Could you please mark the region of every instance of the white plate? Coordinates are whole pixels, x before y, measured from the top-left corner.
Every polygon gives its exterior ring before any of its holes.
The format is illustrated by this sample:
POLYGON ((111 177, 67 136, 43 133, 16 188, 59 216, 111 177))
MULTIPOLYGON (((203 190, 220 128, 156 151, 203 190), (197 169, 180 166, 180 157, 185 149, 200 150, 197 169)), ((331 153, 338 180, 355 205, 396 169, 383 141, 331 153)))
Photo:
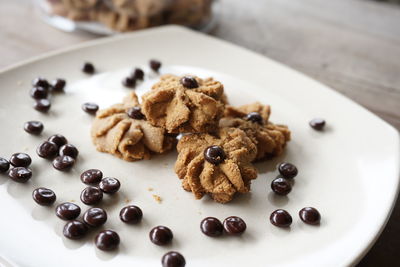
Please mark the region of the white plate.
MULTIPOLYGON (((9 157, 14 152, 25 151, 33 157, 34 176, 28 184, 16 184, 5 176, 0 177, 0 201, 2 209, 0 224, 0 262, 7 266, 160 266, 161 255, 170 250, 180 251, 185 257, 189 266, 342 266, 354 264, 367 252, 383 228, 391 211, 398 189, 399 159, 399 138, 396 130, 363 108, 317 82, 266 58, 216 39, 175 26, 169 26, 136 33, 98 40, 28 61, 8 69, 0 74, 0 86, 1 156, 9 157), (105 107, 120 100, 129 90, 121 86, 120 82, 133 66, 145 66, 150 58, 159 58, 163 63, 162 72, 184 73, 190 72, 203 76, 211 75, 222 81, 232 104, 245 104, 258 100, 272 105, 272 121, 289 124, 294 139, 289 143, 286 155, 278 159, 257 164, 260 172, 259 177, 252 185, 252 193, 238 198, 226 205, 215 203, 208 198, 197 200, 181 189, 180 182, 173 171, 175 152, 146 161, 130 163, 96 151, 91 143, 89 132, 92 117, 84 113, 80 107, 83 102, 94 101, 105 107), (122 241, 118 252, 106 253, 96 250, 92 242, 95 231, 84 241, 67 241, 61 234, 63 223, 54 214, 54 208, 39 207, 31 198, 32 189, 39 186, 51 187, 58 195, 57 203, 74 200, 85 210, 86 206, 79 202, 79 194, 84 187, 79 178, 80 173, 87 168, 100 168, 106 175, 119 178, 122 183, 121 193, 112 198, 106 198, 103 204, 110 216, 105 228, 117 229, 122 241), (35 147, 54 132, 63 134, 80 149, 79 161, 70 173, 61 173, 52 168, 49 162, 36 156, 35 147), (67 93, 52 98, 53 107, 47 116, 32 109, 32 100, 29 96, 30 81, 38 75, 48 78, 63 77, 68 80, 67 93), (207 216, 215 216, 222 220, 229 215, 241 216, 247 223, 248 229, 242 237, 208 238, 199 231, 200 220, 207 216), (300 169, 294 188, 288 197, 275 197, 268 185, 277 174, 275 164, 283 160, 293 162, 300 169), (119 211, 127 202, 139 205, 144 210, 144 220, 139 226, 128 226, 118 220, 119 211), (166 225, 174 231, 174 241, 169 247, 154 246, 148 239, 148 231, 155 225, 166 225), (292 214, 294 221, 289 230, 279 229, 269 223, 269 213, 278 208, 284 208, 292 214), (314 206, 321 212, 323 220, 319 227, 305 225, 298 219, 298 211, 305 206, 314 206), (22 125, 26 121, 35 119, 45 122, 45 130, 39 138, 23 132, 22 125), (308 121, 315 117, 324 117, 329 125, 325 132, 317 132, 308 127, 308 121), (93 62, 100 74, 90 79, 79 70, 85 60, 93 62), (153 200, 152 194, 160 195, 163 200, 160 205, 153 200)), ((152 76, 137 91, 142 92, 148 89, 152 76)))

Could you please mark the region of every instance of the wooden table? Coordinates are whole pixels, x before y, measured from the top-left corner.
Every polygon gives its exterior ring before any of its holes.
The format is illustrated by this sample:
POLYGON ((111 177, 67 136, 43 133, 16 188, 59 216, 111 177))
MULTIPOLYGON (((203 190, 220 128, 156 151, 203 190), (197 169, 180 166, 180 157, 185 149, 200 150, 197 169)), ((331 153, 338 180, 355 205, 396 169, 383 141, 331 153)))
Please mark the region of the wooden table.
MULTIPOLYGON (((328 85, 364 106, 400 130, 400 5, 377 2, 369 0, 337 0, 333 1, 319 0, 253 0, 249 1, 237 0, 221 0, 222 4, 219 26, 211 33, 218 37, 248 48, 283 63, 308 75, 328 85)), ((90 34, 70 34, 58 31, 43 23, 29 0, 0 0, 0 68, 16 62, 45 52, 98 37, 90 34)), ((398 202, 386 228, 374 247, 358 266, 389 266, 400 265, 400 203, 398 202)), ((380 180, 385 177, 375 177, 380 180)))

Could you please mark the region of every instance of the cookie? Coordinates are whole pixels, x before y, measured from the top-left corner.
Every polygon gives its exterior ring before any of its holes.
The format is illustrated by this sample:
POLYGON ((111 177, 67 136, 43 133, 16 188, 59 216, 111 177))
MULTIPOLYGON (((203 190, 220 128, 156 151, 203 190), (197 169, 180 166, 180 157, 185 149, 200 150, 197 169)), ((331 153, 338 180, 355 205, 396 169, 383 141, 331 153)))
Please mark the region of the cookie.
POLYGON ((78 9, 80 10, 93 8, 101 1, 97 0, 61 0, 65 7, 69 9, 78 9))
POLYGON ((55 2, 51 2, 51 10, 53 14, 60 16, 62 16, 75 21, 89 21, 94 19, 95 11, 96 13, 95 8, 84 9, 80 9, 72 8, 67 4, 70 2, 64 2, 60 0, 60 1, 55 2))
POLYGON ((91 132, 92 140, 98 151, 109 153, 128 161, 135 161, 143 159, 149 159, 153 153, 163 153, 173 148, 176 141, 175 137, 167 134, 163 128, 152 126, 140 112, 140 108, 131 109, 139 106, 137 95, 133 92, 123 99, 122 103, 114 105, 98 112, 92 126, 91 132))
POLYGON ((181 77, 169 74, 161 76, 160 81, 153 86, 152 90, 142 96, 142 108, 143 112, 150 123, 155 126, 164 128, 170 133, 203 133, 216 131, 218 127, 218 122, 223 113, 225 99, 223 85, 219 82, 211 78, 203 79, 193 76, 185 76, 181 77))
POLYGON ((257 154, 254 160, 261 160, 267 158, 278 156, 282 154, 287 143, 291 138, 291 133, 286 125, 274 124, 268 121, 271 111, 269 106, 257 102, 255 103, 238 107, 227 106, 224 112, 224 117, 220 120, 219 125, 222 128, 238 128, 244 131, 251 139, 257 147, 257 154))
POLYGON ((251 163, 255 158, 257 154, 257 148, 251 139, 247 136, 245 132, 237 128, 224 128, 219 130, 216 136, 204 133, 200 134, 192 134, 183 136, 179 141, 177 146, 178 156, 175 166, 175 171, 180 179, 182 179, 182 185, 184 189, 193 193, 196 199, 201 199, 205 194, 209 194, 216 202, 223 203, 231 201, 236 193, 248 193, 250 189, 251 180, 257 178, 257 172, 255 168, 251 163), (207 150, 212 146, 217 147, 216 152, 207 150), (223 156, 215 156, 219 149, 223 156), (215 157, 210 159, 210 155, 215 157))
POLYGON ((96 20, 107 26, 107 27, 116 31, 122 32, 136 30, 146 27, 146 26, 142 24, 138 17, 113 11, 103 6, 95 11, 95 20, 96 20))
POLYGON ((174 0, 172 4, 167 8, 166 23, 184 25, 192 27, 198 27, 203 25, 210 19, 211 15, 212 0, 174 0))
POLYGON ((113 9, 120 13, 133 14, 143 17, 157 15, 161 15, 165 9, 168 5, 168 1, 152 0, 111 0, 113 9))
POLYGON ((162 12, 163 2, 152 0, 153 1, 141 0, 142 1, 134 0, 114 0, 113 2, 114 8, 110 8, 108 5, 102 4, 96 10, 96 20, 104 24, 111 29, 121 32, 131 31, 159 25, 163 23, 163 14, 162 12))
POLYGON ((51 8, 51 13, 76 21, 94 21, 99 22, 116 31, 123 32, 136 30, 166 24, 179 24, 198 27, 201 26, 210 19, 211 13, 212 0, 151 0, 46 0, 51 8))

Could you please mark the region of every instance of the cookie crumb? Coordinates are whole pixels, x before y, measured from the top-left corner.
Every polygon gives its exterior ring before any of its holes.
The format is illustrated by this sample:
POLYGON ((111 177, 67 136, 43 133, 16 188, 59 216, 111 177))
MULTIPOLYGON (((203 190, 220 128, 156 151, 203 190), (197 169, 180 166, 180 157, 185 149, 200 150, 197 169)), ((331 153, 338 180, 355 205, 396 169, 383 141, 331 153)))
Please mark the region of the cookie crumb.
POLYGON ((77 202, 74 200, 70 200, 71 203, 77 202))
POLYGON ((126 203, 128 203, 132 201, 130 199, 126 199, 125 202, 126 203))
POLYGON ((161 204, 162 200, 160 196, 154 194, 152 195, 154 199, 154 200, 160 204, 161 204))
POLYGON ((154 189, 152 187, 148 187, 147 191, 148 190, 149 191, 153 191, 154 189))

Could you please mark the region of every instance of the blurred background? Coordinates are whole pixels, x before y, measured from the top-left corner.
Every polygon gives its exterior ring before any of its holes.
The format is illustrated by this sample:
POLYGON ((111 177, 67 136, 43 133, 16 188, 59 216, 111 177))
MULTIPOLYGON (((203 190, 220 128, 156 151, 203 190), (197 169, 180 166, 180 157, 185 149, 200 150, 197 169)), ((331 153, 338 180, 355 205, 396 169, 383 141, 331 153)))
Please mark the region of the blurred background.
MULTIPOLYGON (((333 1, 321 0, 207 0, 0 0, 0 69, 27 58, 82 42, 122 32, 128 32, 166 24, 176 24, 185 25, 255 51, 300 71, 346 95, 400 130, 400 0, 337 0, 333 1)), ((373 248, 358 266, 399 266, 400 236, 400 206, 398 202, 385 230, 373 248)))

